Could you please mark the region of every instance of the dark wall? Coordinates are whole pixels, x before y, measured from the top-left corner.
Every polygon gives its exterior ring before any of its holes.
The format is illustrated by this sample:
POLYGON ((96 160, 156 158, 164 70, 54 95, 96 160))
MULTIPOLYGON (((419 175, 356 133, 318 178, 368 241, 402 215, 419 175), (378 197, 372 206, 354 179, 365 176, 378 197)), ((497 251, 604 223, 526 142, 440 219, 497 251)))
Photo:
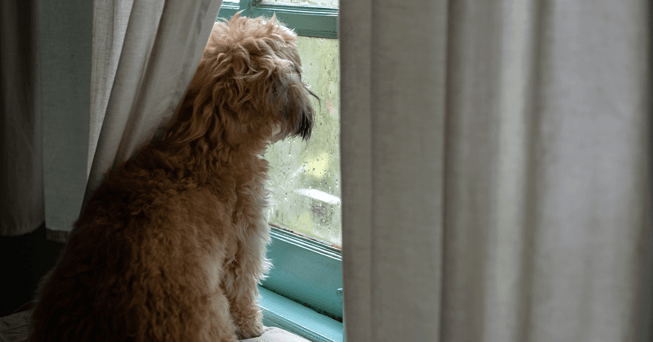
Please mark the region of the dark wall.
POLYGON ((46 240, 46 226, 42 225, 34 232, 20 236, 12 237, 0 236, 0 317, 10 315, 18 308, 32 299, 39 281, 55 263, 65 244, 46 240))

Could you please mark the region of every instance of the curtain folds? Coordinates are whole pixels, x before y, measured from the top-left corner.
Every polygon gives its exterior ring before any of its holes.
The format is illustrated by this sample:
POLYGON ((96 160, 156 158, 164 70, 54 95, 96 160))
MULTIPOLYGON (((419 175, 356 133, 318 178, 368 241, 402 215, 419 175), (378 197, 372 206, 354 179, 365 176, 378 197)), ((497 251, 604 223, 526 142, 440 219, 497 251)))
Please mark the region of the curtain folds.
POLYGON ((639 0, 619 1, 467 1, 414 2, 372 1, 341 2, 340 17, 341 63, 341 147, 343 194, 343 239, 345 324, 347 341, 647 341, 651 338, 652 246, 651 213, 651 156, 649 12, 647 1, 639 0))
POLYGON ((17 235, 29 232, 37 228, 44 221, 43 194, 43 160, 41 147, 43 138, 40 111, 39 77, 40 63, 38 56, 38 13, 36 9, 36 1, 0 1, 0 69, 2 73, 0 80, 0 235, 17 235), (23 155, 33 155, 33 158, 24 158, 23 155))
POLYGON ((137 148, 149 142, 159 127, 170 119, 190 83, 200 59, 221 5, 222 0, 170 1, 151 2, 127 0, 116 0, 104 2, 95 2, 94 14, 95 22, 94 30, 93 75, 91 86, 95 89, 91 117, 94 122, 103 122, 102 129, 91 137, 91 146, 97 144, 96 151, 100 153, 92 159, 93 151, 89 152, 90 173, 84 199, 87 200, 102 181, 102 176, 107 170, 128 159, 137 148))
POLYGON ((85 182, 85 156, 87 152, 91 39, 92 15, 92 6, 89 1, 73 0, 62 2, 8 0, 0 4, 1 21, 0 56, 2 71, 0 102, 3 123, 0 127, 0 149, 2 153, 2 164, 0 168, 0 235, 19 235, 33 231, 45 222, 53 229, 67 229, 78 215, 85 182))
POLYGON ((129 158, 138 147, 149 142, 159 127, 164 126, 173 114, 188 86, 198 64, 221 5, 222 0, 175 0, 151 2, 127 0, 95 1, 70 0, 63 2, 32 1, 30 5, 12 1, 2 3, 2 50, 0 54, 3 70, 9 70, 2 83, 2 101, 3 119, 1 147, 3 160, 0 223, 1 235, 19 235, 32 231, 45 221, 50 239, 64 240, 83 204, 102 181, 103 174, 112 167, 129 158))

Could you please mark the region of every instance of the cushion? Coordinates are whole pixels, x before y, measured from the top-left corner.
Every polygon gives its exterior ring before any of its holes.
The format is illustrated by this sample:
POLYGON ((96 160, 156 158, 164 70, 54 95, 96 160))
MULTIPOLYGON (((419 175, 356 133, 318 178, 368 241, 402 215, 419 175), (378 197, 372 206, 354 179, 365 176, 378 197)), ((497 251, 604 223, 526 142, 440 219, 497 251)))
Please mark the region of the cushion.
POLYGON ((298 336, 286 331, 276 327, 265 327, 264 332, 260 337, 253 338, 242 340, 240 341, 247 342, 311 342, 304 338, 298 336))
MULTIPOLYGON (((0 318, 0 342, 27 342, 29 339, 29 332, 28 328, 31 311, 26 310, 4 317, 0 318)), ((265 327, 263 335, 259 337, 241 340, 245 342, 309 342, 308 340, 283 330, 275 327, 265 327)))

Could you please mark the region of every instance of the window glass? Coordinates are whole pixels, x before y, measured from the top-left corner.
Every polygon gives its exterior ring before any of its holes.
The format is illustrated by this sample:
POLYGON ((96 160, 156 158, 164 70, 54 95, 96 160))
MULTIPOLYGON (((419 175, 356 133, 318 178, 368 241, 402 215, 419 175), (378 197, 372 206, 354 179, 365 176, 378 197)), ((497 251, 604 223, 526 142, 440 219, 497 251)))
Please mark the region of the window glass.
POLYGON ((270 162, 270 181, 269 185, 271 200, 267 213, 269 222, 328 242, 340 246, 341 242, 341 209, 339 135, 339 51, 338 39, 311 38, 299 36, 298 41, 298 50, 302 60, 302 79, 320 99, 321 103, 312 98, 316 116, 312 136, 308 142, 302 142, 301 137, 280 141, 269 147, 264 157, 270 162))
POLYGON ((263 4, 275 4, 298 5, 316 5, 322 7, 338 7, 339 3, 339 0, 263 0, 263 4))

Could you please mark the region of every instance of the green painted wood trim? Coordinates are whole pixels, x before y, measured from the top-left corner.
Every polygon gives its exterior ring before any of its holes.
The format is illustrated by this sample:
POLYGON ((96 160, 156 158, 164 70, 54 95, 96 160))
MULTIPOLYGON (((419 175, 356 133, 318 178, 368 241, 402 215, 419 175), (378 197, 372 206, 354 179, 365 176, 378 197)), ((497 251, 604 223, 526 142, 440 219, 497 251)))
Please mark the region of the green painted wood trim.
POLYGON ((295 244, 303 248, 340 262, 342 261, 341 250, 324 242, 293 231, 289 229, 284 228, 271 224, 271 237, 276 240, 283 241, 295 244))
POLYGON ((338 9, 306 5, 301 6, 291 5, 279 5, 263 4, 251 5, 249 2, 247 6, 242 2, 248 0, 242 0, 238 6, 232 3, 223 3, 218 16, 224 18, 229 18, 239 10, 244 9, 243 15, 250 17, 255 17, 262 16, 271 17, 273 14, 287 26, 295 30, 298 35, 313 37, 334 39, 338 39, 338 9))
POLYGON ((312 37, 338 39, 338 8, 325 8, 313 6, 269 5, 261 4, 251 8, 253 18, 261 15, 269 17, 273 14, 289 27, 294 29, 298 35, 312 37))
POLYGON ((240 10, 248 10, 253 5, 253 1, 256 1, 254 0, 240 0, 239 2, 239 6, 240 10))
POLYGON ((328 317, 319 314, 312 310, 263 288, 259 287, 261 297, 260 304, 263 314, 263 324, 266 326, 278 327, 285 330, 315 342, 343 342, 343 324, 328 317))
POLYGON ((340 250, 317 240, 312 239, 288 230, 272 226, 271 235, 272 241, 268 248, 267 257, 271 260, 273 267, 267 279, 262 282, 262 286, 271 291, 305 305, 318 312, 334 319, 342 321, 343 316, 342 279, 342 259, 340 250))
POLYGON ((229 3, 223 2, 220 9, 218 14, 218 18, 228 19, 230 18, 237 13, 240 9, 240 8, 239 4, 229 3))

